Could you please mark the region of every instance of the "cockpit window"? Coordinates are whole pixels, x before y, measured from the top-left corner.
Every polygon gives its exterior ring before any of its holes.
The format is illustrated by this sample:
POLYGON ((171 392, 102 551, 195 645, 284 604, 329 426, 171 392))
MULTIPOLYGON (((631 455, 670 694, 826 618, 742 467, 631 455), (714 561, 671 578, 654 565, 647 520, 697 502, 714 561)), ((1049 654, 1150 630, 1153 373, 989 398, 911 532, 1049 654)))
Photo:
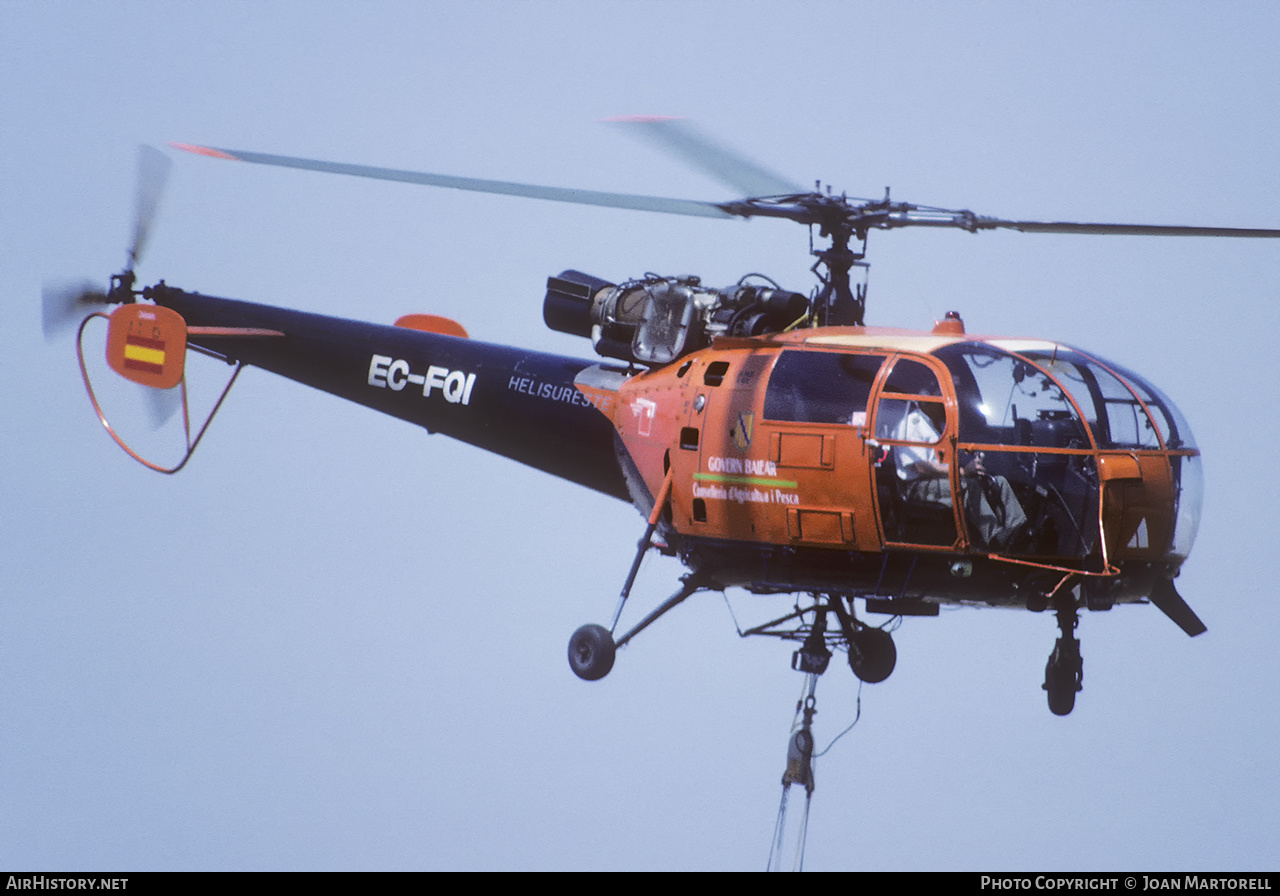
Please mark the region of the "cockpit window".
POLYGON ((858 423, 864 420, 871 387, 884 360, 883 356, 821 351, 783 351, 775 364, 766 392, 763 415, 770 420, 821 423, 858 423))
POLYGON ((1195 449, 1195 442, 1189 425, 1179 410, 1168 397, 1148 381, 1125 368, 1101 359, 1091 359, 1100 365, 1104 364, 1127 382, 1146 405, 1167 447, 1171 449, 1195 449))
POLYGON ((1162 442, 1170 448, 1191 447, 1190 431, 1170 401, 1142 379, 1109 363, 1105 365, 1078 351, 1060 348, 1054 351, 1029 351, 1024 354, 1046 369, 1069 391, 1084 414, 1101 447, 1159 449, 1162 442))
POLYGON ((1088 437, 1073 404, 1060 384, 1037 367, 996 348, 978 343, 960 343, 941 348, 934 354, 946 364, 954 379, 960 414, 959 439, 963 442, 1061 448, 1089 446, 1088 437))
POLYGON ((1069 391, 1094 431, 1098 443, 1104 447, 1126 447, 1159 448, 1159 439, 1150 420, 1129 388, 1107 370, 1078 353, 1062 349, 1054 352, 1026 352, 1028 356, 1045 368, 1069 391))

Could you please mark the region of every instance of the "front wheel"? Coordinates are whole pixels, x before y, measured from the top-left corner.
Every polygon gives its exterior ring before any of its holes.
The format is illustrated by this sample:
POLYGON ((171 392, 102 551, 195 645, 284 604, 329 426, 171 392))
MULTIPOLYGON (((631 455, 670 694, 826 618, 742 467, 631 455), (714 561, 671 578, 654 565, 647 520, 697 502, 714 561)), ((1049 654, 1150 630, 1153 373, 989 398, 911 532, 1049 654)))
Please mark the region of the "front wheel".
POLYGON ((570 639, 568 647, 568 659, 573 672, 582 680, 593 681, 598 680, 606 676, 612 668, 615 660, 616 650, 611 633, 601 625, 589 624, 581 627, 574 632, 570 639))
POLYGON ((1079 643, 1073 640, 1059 639, 1054 651, 1047 663, 1043 688, 1047 693, 1048 704, 1053 715, 1064 716, 1070 714, 1073 710, 1077 693, 1082 690, 1082 660, 1079 653, 1079 643))

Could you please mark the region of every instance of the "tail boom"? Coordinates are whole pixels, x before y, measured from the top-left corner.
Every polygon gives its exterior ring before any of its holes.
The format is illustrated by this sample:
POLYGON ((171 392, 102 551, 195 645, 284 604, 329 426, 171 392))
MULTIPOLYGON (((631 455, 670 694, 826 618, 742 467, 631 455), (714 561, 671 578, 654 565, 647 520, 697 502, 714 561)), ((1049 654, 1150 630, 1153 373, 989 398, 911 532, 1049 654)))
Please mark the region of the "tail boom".
POLYGON ((255 366, 465 442, 626 501, 627 490, 616 460, 613 428, 600 393, 579 391, 573 381, 591 362, 399 326, 385 326, 186 292, 163 284, 147 289, 145 296, 179 313, 189 326, 189 343, 218 356, 255 366), (271 339, 201 334, 203 328, 279 331, 283 336, 271 339))

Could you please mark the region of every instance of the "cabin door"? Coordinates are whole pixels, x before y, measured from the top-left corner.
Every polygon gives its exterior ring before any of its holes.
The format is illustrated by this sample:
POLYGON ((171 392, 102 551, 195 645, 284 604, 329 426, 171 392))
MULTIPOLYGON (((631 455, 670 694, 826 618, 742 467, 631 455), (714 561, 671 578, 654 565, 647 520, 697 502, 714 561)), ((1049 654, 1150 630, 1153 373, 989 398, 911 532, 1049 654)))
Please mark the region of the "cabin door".
POLYGON ((955 425, 949 419, 937 372, 921 361, 900 356, 894 360, 877 399, 874 423, 875 440, 880 450, 874 466, 874 483, 878 518, 886 545, 950 547, 958 542, 954 492, 955 425))

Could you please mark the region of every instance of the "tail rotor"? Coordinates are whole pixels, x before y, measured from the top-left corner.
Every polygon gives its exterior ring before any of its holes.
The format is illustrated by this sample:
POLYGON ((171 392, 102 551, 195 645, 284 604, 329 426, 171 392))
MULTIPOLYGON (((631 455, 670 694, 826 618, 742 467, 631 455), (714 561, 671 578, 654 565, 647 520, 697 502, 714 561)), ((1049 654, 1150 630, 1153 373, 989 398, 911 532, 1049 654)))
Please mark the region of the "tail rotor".
MULTIPOLYGON (((140 145, 138 157, 133 234, 127 255, 126 268, 111 277, 109 288, 105 292, 99 284, 87 279, 46 281, 42 289, 42 328, 46 341, 54 341, 103 307, 135 301, 135 270, 142 259, 155 222, 172 165, 170 158, 154 146, 140 145)), ((151 422, 157 429, 170 419, 181 402, 178 389, 161 389, 147 388, 146 401, 151 422)))

